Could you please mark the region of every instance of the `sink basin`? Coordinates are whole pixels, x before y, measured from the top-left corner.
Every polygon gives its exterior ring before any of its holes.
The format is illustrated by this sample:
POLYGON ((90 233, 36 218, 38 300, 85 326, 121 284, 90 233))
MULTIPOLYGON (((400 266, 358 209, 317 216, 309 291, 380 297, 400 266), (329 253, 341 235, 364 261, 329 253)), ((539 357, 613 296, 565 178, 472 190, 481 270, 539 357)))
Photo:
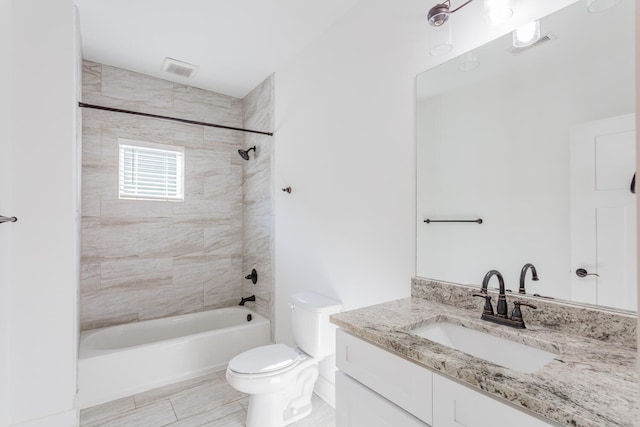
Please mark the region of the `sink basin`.
POLYGON ((524 373, 534 373, 556 357, 555 354, 533 347, 472 329, 456 324, 448 322, 435 322, 419 328, 413 329, 411 333, 446 346, 504 367, 524 373))

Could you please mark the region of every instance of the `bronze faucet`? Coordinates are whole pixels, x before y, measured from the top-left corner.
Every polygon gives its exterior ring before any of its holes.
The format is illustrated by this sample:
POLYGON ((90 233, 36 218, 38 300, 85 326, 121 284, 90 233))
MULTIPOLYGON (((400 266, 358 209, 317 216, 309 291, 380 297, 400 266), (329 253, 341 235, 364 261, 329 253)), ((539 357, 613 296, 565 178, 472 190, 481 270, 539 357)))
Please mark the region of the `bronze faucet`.
POLYGON ((526 263, 523 267, 521 271, 519 285, 519 293, 522 294, 526 294, 525 287, 525 276, 528 269, 531 269, 532 277, 530 278, 534 281, 538 281, 539 280, 536 269, 534 265, 530 263, 526 263))
POLYGON ((537 307, 531 304, 521 301, 515 301, 513 310, 510 318, 507 314, 508 310, 505 292, 505 288, 503 276, 496 270, 490 270, 485 276, 482 283, 482 287, 479 294, 472 294, 475 296, 485 298, 485 304, 481 319, 504 325, 522 329, 526 328, 524 322, 520 308, 522 306, 527 306, 536 309, 537 307), (496 313, 494 314, 491 302, 491 296, 488 295, 488 283, 493 276, 497 276, 499 283, 499 293, 498 302, 496 308, 496 313))

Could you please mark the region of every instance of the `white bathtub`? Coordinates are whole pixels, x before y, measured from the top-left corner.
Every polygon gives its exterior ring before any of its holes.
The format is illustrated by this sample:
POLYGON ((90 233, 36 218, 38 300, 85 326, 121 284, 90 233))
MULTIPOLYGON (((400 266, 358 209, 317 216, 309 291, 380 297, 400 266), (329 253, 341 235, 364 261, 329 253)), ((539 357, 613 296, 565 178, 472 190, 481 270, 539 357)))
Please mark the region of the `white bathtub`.
POLYGON ((247 350, 270 342, 270 321, 244 307, 231 307, 202 312, 85 331, 81 332, 78 365, 78 388, 79 408, 84 408, 224 368, 235 355, 247 350), (250 314, 251 320, 246 320, 250 314))

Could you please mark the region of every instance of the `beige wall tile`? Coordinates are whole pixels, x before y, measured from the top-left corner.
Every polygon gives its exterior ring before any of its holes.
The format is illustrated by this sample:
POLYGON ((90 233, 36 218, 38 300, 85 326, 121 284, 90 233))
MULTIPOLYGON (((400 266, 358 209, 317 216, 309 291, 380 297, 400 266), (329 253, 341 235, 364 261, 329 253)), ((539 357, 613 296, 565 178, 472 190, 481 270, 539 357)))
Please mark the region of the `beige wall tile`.
POLYGON ((82 295, 81 306, 81 323, 82 329, 89 329, 126 323, 128 323, 139 320, 139 300, 137 290, 133 289, 119 289, 114 288, 107 290, 87 292, 82 295))
POLYGON ((110 259, 116 259, 132 257, 136 257, 139 252, 139 235, 138 226, 134 225, 110 226, 105 226, 98 222, 83 220, 81 235, 81 254, 83 258, 88 258, 101 260, 110 259))
MULTIPOLYGON (((260 314, 272 320, 272 335, 273 333, 273 302, 274 286, 272 260, 272 222, 273 224, 271 169, 273 146, 273 138, 255 134, 247 134, 245 146, 256 146, 255 156, 248 162, 244 162, 243 188, 244 192, 243 205, 243 270, 248 271, 255 267, 259 274, 258 284, 243 283, 243 295, 256 294, 256 302, 249 305, 260 314)), ((273 96, 273 75, 242 99, 244 127, 256 130, 273 131, 273 96)))
POLYGON ((84 61, 82 68, 82 102, 89 103, 88 99, 91 97, 100 97, 102 88, 101 84, 102 76, 102 65, 94 62, 84 61))
POLYGON ((172 145, 183 146, 189 148, 203 148, 204 130, 203 126, 196 126, 172 121, 157 119, 146 119, 140 121, 140 131, 138 137, 146 141, 172 145))
POLYGON ((81 266, 81 292, 95 291, 100 289, 101 281, 101 268, 100 264, 87 264, 83 263, 81 266))
POLYGON ((107 66, 102 66, 102 95, 117 103, 124 101, 134 101, 144 105, 160 107, 171 108, 173 104, 173 83, 168 81, 147 76, 118 68, 107 66))
MULTIPOLYGON (((271 304, 272 282, 270 250, 271 216, 270 171, 272 138, 251 135, 248 141, 258 147, 258 153, 247 163, 237 153, 238 148, 247 148, 246 134, 236 131, 193 125, 110 112, 83 109, 83 187, 81 320, 83 329, 199 311, 205 308, 236 305, 241 297, 254 292, 264 301, 256 305, 267 307, 271 304), (185 202, 119 200, 117 191, 118 138, 155 142, 185 147, 185 202), (258 267, 266 281, 255 288, 247 287, 243 278, 249 265, 258 267), (249 222, 249 230, 243 230, 244 221, 249 222), (249 293, 243 296, 243 286, 249 293)), ((83 94, 85 102, 238 127, 249 124, 269 130, 272 126, 272 81, 271 77, 242 100, 100 64, 85 62, 83 68, 83 94)))
POLYGON ((241 256, 243 247, 242 236, 237 227, 224 224, 206 228, 204 230, 204 253, 208 255, 222 255, 231 256, 229 255, 241 256))
POLYGON ((102 289, 114 287, 119 287, 144 288, 170 285, 173 281, 173 258, 158 258, 156 259, 120 259, 101 263, 101 275, 100 280, 102 289))
POLYGON ((203 248, 203 242, 204 230, 199 227, 158 225, 140 225, 140 242, 139 255, 145 257, 171 257, 183 255, 202 253, 203 248))
POLYGON ((146 320, 158 318, 191 313, 198 312, 203 310, 203 288, 201 284, 189 284, 182 286, 163 286, 152 289, 147 289, 139 292, 140 301, 138 306, 140 320, 146 320))

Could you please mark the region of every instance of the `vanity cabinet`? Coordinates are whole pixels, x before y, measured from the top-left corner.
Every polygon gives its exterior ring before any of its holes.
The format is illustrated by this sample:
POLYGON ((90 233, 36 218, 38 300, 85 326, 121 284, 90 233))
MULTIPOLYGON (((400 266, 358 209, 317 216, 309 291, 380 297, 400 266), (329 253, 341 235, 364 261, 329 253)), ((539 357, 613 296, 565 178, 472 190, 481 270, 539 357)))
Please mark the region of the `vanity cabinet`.
POLYGON ((437 374, 433 374, 433 388, 434 392, 433 401, 434 410, 433 419, 433 427, 494 427, 498 425, 509 425, 527 427, 552 427, 553 425, 539 419, 463 385, 437 374))
POLYGON ((336 426, 363 427, 430 427, 428 425, 364 385, 339 370, 336 374, 336 426))
POLYGON ((546 422, 456 382, 338 329, 337 334, 336 362, 340 371, 336 376, 336 427, 389 427, 393 426, 422 427, 493 427, 497 425, 516 425, 525 427, 552 427, 556 425, 546 422))
MULTIPOLYGON (((425 423, 420 425, 431 425, 432 419, 432 381, 433 375, 430 371, 343 331, 338 328, 336 346, 336 366, 349 376, 403 410, 411 414, 425 423)), ((336 395, 336 405, 339 406, 340 396, 347 398, 337 384, 336 395)), ((344 427, 349 426, 354 427, 361 424, 345 424, 344 427)), ((346 407, 354 407, 353 402, 346 407)), ((376 424, 383 427, 387 424, 376 424)))

